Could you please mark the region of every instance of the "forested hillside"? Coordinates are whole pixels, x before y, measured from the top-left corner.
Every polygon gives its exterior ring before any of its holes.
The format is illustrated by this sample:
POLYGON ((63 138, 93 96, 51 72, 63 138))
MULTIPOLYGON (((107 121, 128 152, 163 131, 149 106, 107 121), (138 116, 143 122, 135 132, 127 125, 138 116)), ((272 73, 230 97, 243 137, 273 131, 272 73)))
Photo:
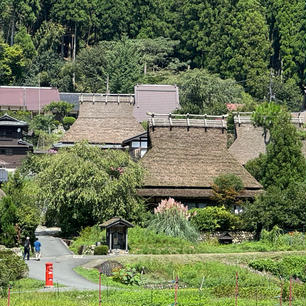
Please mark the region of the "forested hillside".
POLYGON ((0 85, 27 85, 56 86, 62 91, 116 92, 132 92, 135 84, 140 82, 163 83, 178 78, 186 69, 203 68, 223 79, 231 78, 240 85, 255 99, 259 101, 273 99, 281 102, 296 110, 300 107, 305 83, 306 48, 306 7, 305 0, 111 0, 0 0, 0 85))

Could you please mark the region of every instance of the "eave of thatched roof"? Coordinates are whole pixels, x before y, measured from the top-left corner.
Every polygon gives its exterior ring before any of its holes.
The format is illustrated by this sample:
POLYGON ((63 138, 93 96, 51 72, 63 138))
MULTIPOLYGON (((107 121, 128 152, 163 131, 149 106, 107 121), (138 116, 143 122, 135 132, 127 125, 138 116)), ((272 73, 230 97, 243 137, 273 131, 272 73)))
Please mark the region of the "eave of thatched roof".
POLYGON ((262 187, 256 180, 228 151, 226 147, 226 143, 227 139, 226 132, 219 128, 205 128, 185 127, 150 127, 149 137, 152 145, 152 147, 143 158, 140 162, 146 170, 143 189, 139 190, 139 194, 150 196, 150 191, 152 196, 170 196, 171 190, 171 196, 198 197, 211 197, 211 187, 215 178, 220 175, 231 173, 240 177, 244 185, 246 195, 248 190, 250 194, 262 189, 262 187))
MULTIPOLYGON (((166 198, 170 197, 177 198, 213 198, 213 192, 211 188, 189 188, 191 187, 183 188, 157 188, 153 186, 151 188, 147 186, 144 188, 137 190, 137 195, 145 197, 159 197, 166 198)), ((262 189, 245 189, 237 196, 240 198, 253 198, 262 192, 262 189)))
POLYGON ((119 103, 111 101, 106 103, 105 101, 90 101, 84 100, 80 106, 80 113, 78 118, 71 127, 65 134, 61 141, 63 143, 75 143, 86 139, 89 143, 96 144, 120 144, 127 139, 144 132, 143 128, 132 115, 133 108, 133 104, 128 101, 122 101, 119 103))

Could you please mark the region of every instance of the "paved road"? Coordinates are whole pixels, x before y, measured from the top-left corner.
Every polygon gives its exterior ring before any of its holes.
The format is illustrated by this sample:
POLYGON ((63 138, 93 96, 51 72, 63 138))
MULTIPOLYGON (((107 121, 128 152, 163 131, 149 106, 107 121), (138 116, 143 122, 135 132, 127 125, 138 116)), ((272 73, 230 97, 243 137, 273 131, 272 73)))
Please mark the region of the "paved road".
POLYGON ((53 262, 54 278, 54 283, 58 283, 74 289, 86 289, 97 290, 98 288, 97 284, 95 284, 85 279, 73 271, 74 267, 84 264, 90 261, 93 258, 90 256, 86 257, 74 256, 70 250, 66 246, 61 239, 50 236, 38 236, 40 241, 42 245, 41 252, 41 261, 37 261, 32 258, 27 262, 29 269, 29 277, 41 280, 45 280, 45 262, 53 262))

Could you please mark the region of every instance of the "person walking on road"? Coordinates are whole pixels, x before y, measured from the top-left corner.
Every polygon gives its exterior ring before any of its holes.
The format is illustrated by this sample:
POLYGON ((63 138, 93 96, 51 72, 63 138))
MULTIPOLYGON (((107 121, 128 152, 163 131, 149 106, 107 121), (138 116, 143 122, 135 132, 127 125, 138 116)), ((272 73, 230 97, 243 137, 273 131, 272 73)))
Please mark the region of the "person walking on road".
POLYGON ((38 239, 37 237, 35 243, 34 241, 35 257, 37 261, 40 261, 41 253, 41 244, 39 240, 38 239))
POLYGON ((28 237, 27 236, 24 244, 24 254, 23 258, 25 261, 26 256, 28 261, 30 257, 30 253, 31 247, 30 238, 28 237))

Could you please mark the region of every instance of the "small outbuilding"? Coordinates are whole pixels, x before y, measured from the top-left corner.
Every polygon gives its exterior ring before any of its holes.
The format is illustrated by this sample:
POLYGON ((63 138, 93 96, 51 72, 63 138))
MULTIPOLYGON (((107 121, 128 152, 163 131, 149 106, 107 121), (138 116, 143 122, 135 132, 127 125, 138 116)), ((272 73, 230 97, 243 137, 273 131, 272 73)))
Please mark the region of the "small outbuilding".
POLYGON ((130 228, 134 227, 134 225, 120 217, 113 217, 113 218, 107 221, 102 224, 99 226, 106 229, 106 239, 108 247, 110 252, 115 249, 119 249, 124 250, 128 253, 128 228, 130 228))
POLYGON ((232 244, 233 242, 233 237, 227 232, 223 233, 218 239, 219 243, 222 244, 232 244))

